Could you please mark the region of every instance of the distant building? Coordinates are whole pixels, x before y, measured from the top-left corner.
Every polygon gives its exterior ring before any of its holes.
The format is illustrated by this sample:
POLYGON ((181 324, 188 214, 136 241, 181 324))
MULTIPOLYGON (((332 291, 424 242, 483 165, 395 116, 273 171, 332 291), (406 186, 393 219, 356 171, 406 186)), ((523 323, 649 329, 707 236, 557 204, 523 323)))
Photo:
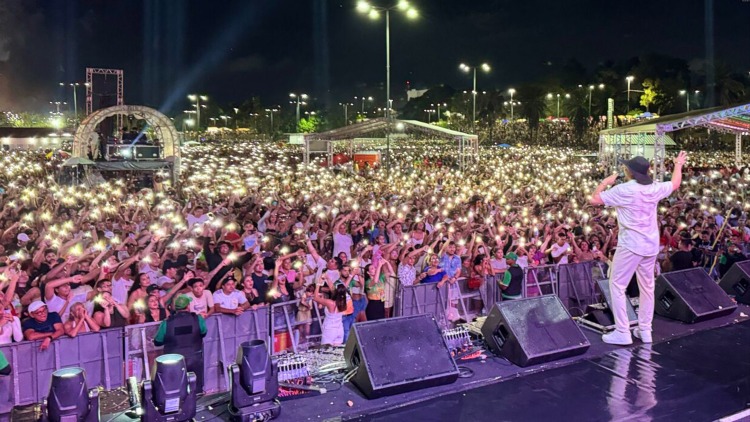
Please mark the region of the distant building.
POLYGON ((72 133, 57 131, 52 128, 27 128, 5 127, 0 127, 0 147, 2 150, 21 149, 38 149, 59 148, 64 140, 72 140, 72 133))
POLYGON ((428 90, 426 89, 410 89, 406 91, 407 95, 407 101, 418 98, 425 94, 428 90))

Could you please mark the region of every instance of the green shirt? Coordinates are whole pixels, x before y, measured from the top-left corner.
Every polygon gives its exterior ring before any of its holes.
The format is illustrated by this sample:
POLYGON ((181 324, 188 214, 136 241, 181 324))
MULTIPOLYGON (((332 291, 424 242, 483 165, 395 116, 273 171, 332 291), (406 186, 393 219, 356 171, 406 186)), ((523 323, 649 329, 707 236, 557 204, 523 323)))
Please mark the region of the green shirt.
POLYGON ((0 370, 2 370, 9 366, 9 363, 6 358, 2 351, 0 351, 0 370))
MULTIPOLYGON (((158 346, 163 345, 164 341, 164 338, 166 334, 166 325, 167 321, 163 320, 160 325, 156 335, 153 341, 158 346)), ((201 315, 197 315, 199 327, 201 335, 206 335, 207 331, 205 320, 201 315)))

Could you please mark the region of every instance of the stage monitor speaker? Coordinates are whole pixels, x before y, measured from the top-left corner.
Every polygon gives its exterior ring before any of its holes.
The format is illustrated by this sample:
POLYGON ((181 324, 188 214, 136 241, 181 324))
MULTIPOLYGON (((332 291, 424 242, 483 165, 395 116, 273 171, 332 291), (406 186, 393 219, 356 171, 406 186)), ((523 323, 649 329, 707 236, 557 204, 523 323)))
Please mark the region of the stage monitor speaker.
POLYGON ((736 305, 710 276, 701 267, 671 272, 661 274, 656 281, 655 288, 655 313, 668 318, 690 323, 694 323, 731 314, 736 309, 736 305))
POLYGON ((503 356, 511 362, 522 367, 583 354, 590 347, 590 343, 567 311, 558 297, 553 294, 531 298, 500 302, 493 306, 481 330, 489 349, 495 354, 503 356))
POLYGON ((424 314, 357 323, 353 325, 343 353, 349 369, 357 369, 356 373, 350 381, 361 390, 366 397, 371 399, 455 382, 459 374, 457 366, 452 357, 436 321, 432 316, 424 314))
POLYGON ((734 296, 737 302, 750 305, 750 261, 736 262, 722 278, 719 284, 722 289, 728 294, 734 296))

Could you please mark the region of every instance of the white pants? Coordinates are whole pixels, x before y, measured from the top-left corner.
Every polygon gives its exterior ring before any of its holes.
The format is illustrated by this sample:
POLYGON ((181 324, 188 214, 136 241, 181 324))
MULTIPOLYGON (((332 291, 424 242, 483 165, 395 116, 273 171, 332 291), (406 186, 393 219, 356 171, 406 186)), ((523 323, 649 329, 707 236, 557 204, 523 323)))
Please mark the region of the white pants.
POLYGON ((654 309, 654 271, 656 256, 644 256, 638 255, 622 247, 618 247, 613 258, 610 279, 610 291, 612 299, 612 309, 615 321, 616 331, 623 333, 629 333, 629 323, 626 304, 626 289, 634 273, 636 274, 640 293, 638 317, 638 324, 641 331, 651 331, 654 309))

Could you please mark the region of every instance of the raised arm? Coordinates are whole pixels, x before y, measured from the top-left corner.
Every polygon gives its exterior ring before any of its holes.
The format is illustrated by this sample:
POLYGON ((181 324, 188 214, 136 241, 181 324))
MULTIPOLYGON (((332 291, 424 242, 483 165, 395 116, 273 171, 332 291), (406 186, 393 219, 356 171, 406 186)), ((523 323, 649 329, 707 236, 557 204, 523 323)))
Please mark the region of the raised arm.
POLYGON ((674 191, 678 190, 681 184, 682 180, 682 169, 687 159, 687 154, 685 151, 681 151, 674 160, 674 167, 671 180, 672 186, 672 190, 674 191))

